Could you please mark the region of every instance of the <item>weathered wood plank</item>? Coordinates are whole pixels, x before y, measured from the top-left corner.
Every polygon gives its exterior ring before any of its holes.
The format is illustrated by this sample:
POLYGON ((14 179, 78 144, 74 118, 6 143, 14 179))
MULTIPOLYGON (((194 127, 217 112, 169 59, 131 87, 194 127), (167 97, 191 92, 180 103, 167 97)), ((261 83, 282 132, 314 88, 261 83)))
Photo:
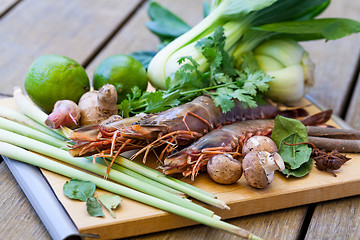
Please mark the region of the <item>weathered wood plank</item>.
MULTIPOLYGON (((341 39, 324 43, 324 41, 315 41, 304 43, 305 48, 309 51, 312 58, 316 65, 316 82, 314 87, 310 90, 309 94, 320 103, 325 106, 333 109, 335 114, 341 113, 344 103, 357 62, 360 51, 360 34, 358 34, 341 39)), ((332 1, 329 7, 320 17, 342 17, 355 19, 359 21, 360 17, 359 13, 360 9, 360 1, 345 0, 340 1, 332 1)))
MULTIPOLYGON (((336 114, 343 111, 344 106, 348 92, 351 92, 352 88, 351 80, 356 72, 360 51, 360 34, 343 39, 326 43, 309 43, 305 45, 308 48, 317 64, 318 69, 317 76, 318 81, 314 89, 309 93, 322 104, 334 109, 336 114)), ((360 197, 353 197, 321 203, 316 205, 305 239, 359 239, 360 235, 359 229, 360 219, 360 197)), ((360 2, 348 1, 333 1, 324 16, 346 17, 359 20, 360 2)), ((360 102, 359 96, 360 86, 359 82, 352 96, 352 100, 346 116, 346 120, 353 128, 360 129, 359 119, 360 113, 357 106, 360 102)))
MULTIPOLYGON (((109 43, 96 57, 89 65, 86 70, 90 78, 92 78, 94 70, 99 63, 109 56, 117 54, 127 54, 135 51, 148 50, 156 50, 156 47, 159 43, 159 39, 145 27, 145 23, 149 20, 147 13, 148 4, 144 4, 140 10, 136 14, 114 37, 109 43)), ((179 1, 172 1, 160 0, 159 3, 172 11, 187 22, 189 25, 193 26, 202 19, 202 0, 193 1, 189 0, 179 1)))
MULTIPOLYGON (((298 239, 299 233, 301 229, 302 223, 307 210, 307 206, 304 206, 295 208, 248 216, 246 217, 225 220, 230 223, 248 230, 254 234, 265 239, 298 239)), ((237 237, 216 229, 200 225, 199 226, 189 227, 173 230, 140 236, 128 239, 135 240, 146 240, 169 239, 198 240, 206 239, 210 240, 225 239, 237 239, 237 237)))
POLYGON ((340 200, 335 200, 318 204, 314 212, 305 240, 318 239, 360 239, 360 232, 359 228, 360 222, 360 197, 358 196, 356 197, 352 197, 340 200))
POLYGON ((1 93, 11 94, 15 85, 23 86, 23 83, 27 70, 35 59, 41 55, 50 53, 63 55, 72 58, 82 64, 97 50, 118 27, 138 5, 140 1, 127 0, 119 1, 115 0, 101 1, 92 0, 88 1, 81 0, 71 1, 40 1, 28 0, 20 3, 13 9, 3 17, 0 26, 0 51, 3 55, 0 59, 0 73, 1 77, 0 88, 1 93))
POLYGON ((4 162, 1 162, 0 167, 0 224, 1 238, 12 239, 38 239, 45 240, 52 239, 35 211, 8 168, 4 162))

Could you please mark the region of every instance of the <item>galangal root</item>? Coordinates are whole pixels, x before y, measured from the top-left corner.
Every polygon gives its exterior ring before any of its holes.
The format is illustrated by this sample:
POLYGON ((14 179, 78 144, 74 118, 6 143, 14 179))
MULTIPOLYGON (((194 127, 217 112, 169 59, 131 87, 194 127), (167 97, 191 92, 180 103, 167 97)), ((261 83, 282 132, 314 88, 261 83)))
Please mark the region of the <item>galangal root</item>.
POLYGON ((111 116, 118 114, 117 104, 116 106, 117 99, 117 95, 116 88, 110 84, 106 84, 97 91, 92 90, 84 94, 80 99, 78 105, 80 110, 81 116, 80 122, 82 126, 98 124, 107 119, 111 116))

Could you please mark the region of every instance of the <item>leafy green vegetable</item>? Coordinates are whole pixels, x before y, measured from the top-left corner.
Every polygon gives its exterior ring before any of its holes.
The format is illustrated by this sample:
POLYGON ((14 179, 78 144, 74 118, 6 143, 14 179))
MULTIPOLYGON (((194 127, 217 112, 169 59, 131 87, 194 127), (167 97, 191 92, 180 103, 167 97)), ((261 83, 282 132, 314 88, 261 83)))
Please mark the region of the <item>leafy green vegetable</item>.
POLYGON ((87 210, 90 215, 96 217, 103 217, 104 215, 102 211, 102 207, 100 203, 97 201, 96 197, 92 196, 91 196, 87 198, 86 203, 87 210))
POLYGON ((224 29, 221 26, 215 29, 213 36, 199 40, 196 45, 201 51, 209 65, 209 71, 202 72, 198 69, 200 65, 191 57, 182 57, 177 61, 181 67, 167 79, 168 90, 158 90, 155 92, 147 92, 142 95, 136 88, 132 89, 134 94, 117 106, 124 117, 141 112, 152 113, 166 110, 166 109, 188 102, 196 97, 206 93, 211 95, 216 105, 221 107, 223 112, 229 111, 234 105, 234 99, 238 99, 246 106, 255 107, 261 99, 262 93, 267 91, 268 87, 267 83, 271 81, 271 77, 265 74, 258 66, 255 59, 251 53, 243 53, 242 58, 241 71, 236 68, 234 60, 224 49, 225 43, 224 29))
POLYGON ((306 128, 301 122, 295 119, 287 118, 279 115, 275 118, 274 122, 274 126, 271 137, 278 147, 279 148, 280 148, 280 144, 283 139, 291 135, 292 134, 298 134, 300 138, 304 141, 308 141, 307 129, 306 128))
POLYGON ((208 16, 209 15, 211 10, 210 8, 210 4, 208 2, 204 1, 203 4, 203 14, 204 18, 208 16))
POLYGON ((305 141, 296 133, 294 133, 283 139, 280 144, 279 153, 285 162, 286 168, 291 169, 293 170, 298 168, 303 164, 309 160, 312 150, 307 144, 293 145, 295 146, 287 145, 288 144, 295 144, 302 143, 305 141))
POLYGON ((122 199, 117 195, 110 195, 104 194, 100 196, 99 195, 98 199, 105 208, 109 211, 111 215, 115 218, 115 215, 113 211, 111 210, 117 208, 117 206, 121 203, 122 199))
POLYGON ((85 201, 94 194, 96 188, 95 184, 89 181, 84 181, 76 179, 70 179, 72 180, 66 182, 63 187, 63 191, 66 196, 72 199, 80 200, 81 201, 85 201))
MULTIPOLYGON (((298 41, 302 41, 320 39, 331 40, 335 40, 360 31, 360 22, 354 20, 342 18, 326 18, 322 19, 315 19, 302 21, 298 21, 275 23, 267 24, 262 26, 256 27, 253 29, 286 34, 292 34, 284 37, 296 39, 298 41)), ((285 36, 276 36, 279 37, 283 37, 285 36)))
POLYGON ((293 170, 286 168, 282 172, 283 174, 287 176, 287 177, 292 176, 299 178, 304 176, 308 174, 310 171, 313 163, 313 159, 310 158, 308 161, 303 164, 298 168, 294 170, 293 170))
POLYGON ((134 58, 140 62, 141 62, 145 69, 147 69, 149 64, 152 59, 156 54, 156 52, 154 51, 140 51, 129 54, 129 55, 134 58))
MULTIPOLYGON (((142 112, 152 113, 164 110, 185 103, 202 94, 211 94, 216 104, 222 107, 223 112, 229 111, 233 105, 233 100, 238 99, 243 102, 245 106, 255 107, 258 101, 262 99, 262 94, 268 90, 268 83, 273 79, 260 69, 250 51, 267 39, 287 36, 300 40, 312 40, 321 38, 334 39, 359 31, 359 22, 348 19, 313 19, 328 7, 330 0, 274 0, 270 1, 240 0, 214 0, 209 4, 203 4, 204 15, 208 16, 192 29, 180 18, 154 1, 150 2, 148 11, 151 21, 147 23, 148 28, 158 36, 165 46, 169 41, 173 41, 153 57, 149 65, 148 76, 154 86, 165 90, 159 90, 155 93, 139 93, 137 89, 133 89, 134 97, 130 97, 118 105, 120 111, 125 117, 142 112)), ((146 62, 149 58, 145 57, 146 62)))
POLYGON ((187 23, 170 11, 162 6, 158 2, 150 1, 148 9, 148 14, 151 20, 146 23, 146 27, 152 32, 159 37, 160 41, 161 41, 163 46, 170 42, 179 36, 191 29, 191 28, 187 23))
POLYGON ((309 141, 306 128, 299 120, 288 118, 280 116, 276 116, 273 131, 271 137, 278 147, 278 151, 283 160, 285 164, 285 170, 281 172, 287 176, 291 176, 300 177, 304 176, 310 171, 312 163, 312 159, 310 157, 312 150, 307 144, 302 144, 294 146, 287 145, 284 143, 291 144, 295 144, 309 141))

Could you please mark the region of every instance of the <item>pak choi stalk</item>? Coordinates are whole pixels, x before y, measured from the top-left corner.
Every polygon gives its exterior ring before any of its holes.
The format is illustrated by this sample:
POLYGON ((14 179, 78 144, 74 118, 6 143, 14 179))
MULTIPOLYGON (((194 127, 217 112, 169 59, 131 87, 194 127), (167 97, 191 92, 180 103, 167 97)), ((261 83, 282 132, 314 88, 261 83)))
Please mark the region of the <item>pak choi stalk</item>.
MULTIPOLYGON (((222 110, 226 113, 231 107, 231 98, 237 98, 245 104, 251 107, 257 105, 256 101, 261 98, 263 92, 268 89, 258 88, 257 94, 252 94, 245 88, 243 83, 238 84, 237 89, 223 86, 225 80, 231 78, 235 82, 239 75, 224 73, 221 77, 221 71, 227 68, 220 68, 227 63, 214 56, 216 45, 210 46, 205 43, 207 39, 212 38, 216 39, 216 30, 219 26, 223 28, 226 39, 223 48, 226 53, 234 57, 238 70, 244 72, 246 76, 242 75, 244 82, 255 74, 247 69, 243 69, 241 63, 244 54, 254 50, 258 45, 267 40, 276 38, 291 39, 298 41, 323 39, 334 40, 360 31, 360 23, 354 20, 341 18, 313 19, 329 6, 330 0, 279 0, 269 1, 213 0, 210 6, 210 14, 202 21, 192 29, 170 43, 157 54, 150 63, 148 70, 149 79, 155 88, 182 92, 200 88, 202 93, 211 93, 208 89, 214 87, 218 93, 211 95, 218 106, 227 106, 222 110), (188 82, 197 82, 198 80, 206 82, 202 85, 198 83, 190 87, 188 82), (218 71, 214 74, 214 64, 218 71), (216 61, 211 63, 212 57, 216 61), (223 79, 218 82, 219 76, 223 79)), ((296 82, 289 82, 283 77, 293 68, 294 72, 301 75, 297 77, 299 92, 297 99, 303 92, 303 87, 300 80, 302 75, 310 73, 306 68, 312 67, 311 61, 304 56, 302 60, 305 72, 301 72, 301 68, 292 66, 283 71, 277 78, 281 78, 283 84, 292 87, 296 82)), ((156 101, 170 102, 172 107, 180 103, 177 99, 165 99, 170 95, 162 94, 156 101)), ((276 100, 288 102, 287 97, 282 100, 278 95, 276 100)), ((270 74, 264 74, 263 78, 269 77, 270 74)), ((284 90, 280 90, 278 94, 283 94, 284 90)), ((296 101, 294 96, 290 101, 296 101)), ((270 88, 274 89, 276 84, 270 88)))
POLYGON ((264 42, 254 49, 254 56, 258 63, 260 68, 264 70, 269 75, 273 77, 273 80, 268 83, 270 88, 266 95, 270 98, 278 102, 291 103, 299 101, 304 95, 309 87, 314 86, 314 64, 311 60, 308 54, 300 44, 293 40, 289 39, 275 39, 264 42))
MULTIPOLYGON (((247 27, 249 22, 253 17, 251 12, 257 11, 273 4, 277 0, 269 0, 265 1, 257 0, 222 0, 212 11, 207 17, 189 31, 173 41, 160 51, 151 61, 148 68, 148 76, 150 81, 155 88, 162 89, 167 89, 166 82, 169 72, 173 74, 174 70, 179 68, 177 63, 178 57, 190 56, 198 60, 202 58, 199 49, 197 49, 193 43, 202 38, 209 37, 216 27, 221 26, 238 26, 240 31, 235 30, 229 33, 235 34, 240 36, 247 27), (182 50, 184 46, 189 46, 188 49, 182 50), (234 25, 230 22, 236 21, 234 25), (180 54, 176 52, 180 50, 180 54), (189 55, 185 53, 192 53, 189 55)), ((230 50, 232 41, 231 41, 226 44, 226 50, 230 50)), ((225 34, 230 40, 232 38, 231 34, 225 34)), ((235 36, 233 41, 236 42, 238 38, 235 36)))

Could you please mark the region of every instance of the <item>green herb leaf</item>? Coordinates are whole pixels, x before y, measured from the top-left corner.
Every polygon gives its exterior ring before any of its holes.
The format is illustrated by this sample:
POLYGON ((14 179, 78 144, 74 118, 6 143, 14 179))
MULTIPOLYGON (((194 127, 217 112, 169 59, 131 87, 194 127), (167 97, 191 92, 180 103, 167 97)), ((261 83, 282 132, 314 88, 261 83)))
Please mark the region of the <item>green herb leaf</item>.
POLYGON ((292 176, 299 178, 304 176, 308 174, 311 170, 312 165, 313 163, 313 159, 310 158, 308 161, 303 164, 298 168, 294 170, 286 168, 282 173, 287 177, 292 176))
POLYGON ((97 201, 96 197, 92 196, 88 198, 87 197, 86 204, 87 210, 90 215, 96 217, 103 217, 104 215, 102 211, 102 209, 101 204, 97 201))
POLYGON ((129 100, 126 99, 122 101, 118 106, 119 113, 122 117, 126 118, 130 116, 131 108, 131 106, 129 100))
POLYGON ((279 153, 284 161, 287 169, 291 169, 293 170, 299 168, 300 166, 306 162, 308 162, 311 154, 312 150, 307 144, 293 145, 295 146, 287 145, 288 144, 296 144, 304 142, 304 140, 296 133, 294 133, 285 138, 281 141, 279 149, 279 153))
POLYGON ((121 202, 123 200, 117 195, 110 195, 104 194, 100 196, 99 195, 98 199, 105 208, 109 211, 113 218, 114 217, 115 219, 115 215, 112 209, 116 209, 121 202))
POLYGON ((297 133, 303 141, 308 141, 307 131, 305 126, 299 121, 295 119, 287 118, 279 115, 275 118, 274 125, 274 126, 271 137, 277 145, 279 148, 280 146, 280 142, 285 138, 292 134, 297 133))
POLYGON ((163 111, 168 107, 170 108, 179 104, 179 100, 174 97, 169 97, 165 98, 164 95, 164 93, 160 91, 155 91, 157 92, 153 92, 147 95, 147 101, 148 103, 146 108, 145 111, 149 113, 154 113, 158 112, 163 111))
POLYGON ((268 91, 268 82, 273 79, 260 69, 253 55, 248 52, 244 53, 244 58, 248 61, 242 64, 241 70, 236 68, 234 60, 224 49, 226 39, 224 33, 223 27, 219 26, 214 31, 213 35, 202 39, 197 42, 196 46, 201 49, 201 52, 209 65, 209 70, 204 72, 199 71, 199 64, 191 57, 187 56, 181 57, 178 61, 180 68, 167 79, 166 84, 168 90, 158 90, 152 93, 147 92, 142 94, 134 93, 125 101, 118 105, 119 111, 126 116, 142 112, 151 113, 167 110, 167 109, 190 101, 196 97, 205 94, 211 95, 214 101, 215 105, 220 106, 223 112, 230 111, 234 104, 234 99, 240 100, 245 107, 257 107, 257 102, 262 100, 262 93, 268 91))
POLYGON ((76 199, 81 201, 85 201, 94 194, 96 188, 95 184, 89 181, 84 181, 76 179, 70 179, 72 180, 66 182, 63 187, 63 191, 66 196, 72 199, 76 199))

